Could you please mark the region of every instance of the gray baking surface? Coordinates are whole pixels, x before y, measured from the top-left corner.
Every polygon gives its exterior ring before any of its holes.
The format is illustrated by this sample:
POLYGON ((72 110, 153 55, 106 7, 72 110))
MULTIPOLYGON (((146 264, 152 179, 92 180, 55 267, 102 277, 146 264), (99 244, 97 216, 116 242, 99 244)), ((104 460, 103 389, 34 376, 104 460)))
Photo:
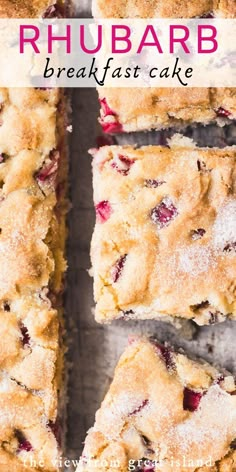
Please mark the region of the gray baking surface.
MULTIPOLYGON (((107 326, 98 325, 94 320, 92 310, 94 305, 91 279, 87 273, 90 267, 89 248, 95 219, 92 196, 91 158, 86 151, 96 145, 96 137, 102 133, 97 123, 98 109, 97 95, 95 89, 75 89, 73 93, 72 103, 73 111, 73 129, 70 154, 71 168, 70 176, 72 209, 69 216, 69 246, 68 250, 69 266, 67 280, 68 285, 66 297, 67 315, 69 322, 69 336, 70 342, 68 358, 72 366, 69 382, 68 403, 68 427, 66 456, 71 459, 78 459, 81 453, 86 432, 94 424, 94 417, 112 378, 115 365, 127 342, 128 335, 134 333, 154 334, 162 341, 166 340, 176 347, 183 347, 188 354, 200 357, 236 373, 236 323, 228 321, 218 325, 199 328, 191 322, 182 322, 178 329, 171 324, 153 321, 141 322, 129 322, 119 321, 107 326)), ((184 132, 195 139, 199 145, 211 145, 236 144, 236 125, 225 129, 212 126, 189 129, 184 132)), ((158 144, 161 133, 153 132, 120 136, 117 142, 124 144, 158 144)), ((77 17, 87 17, 91 15, 88 0, 80 0, 77 17)))

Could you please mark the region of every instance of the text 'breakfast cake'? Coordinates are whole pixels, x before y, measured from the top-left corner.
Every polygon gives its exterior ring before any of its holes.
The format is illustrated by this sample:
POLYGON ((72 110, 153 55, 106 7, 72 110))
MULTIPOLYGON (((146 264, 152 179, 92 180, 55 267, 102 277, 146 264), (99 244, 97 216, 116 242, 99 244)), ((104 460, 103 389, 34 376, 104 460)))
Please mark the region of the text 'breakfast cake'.
MULTIPOLYGON (((60 415, 63 409, 63 352, 62 335, 63 331, 62 308, 63 274, 66 268, 66 263, 63 256, 66 233, 65 229, 67 164, 66 159, 66 101, 63 90, 55 89, 0 89, 0 183, 0 317, 1 321, 0 340, 0 472, 59 471, 56 461, 60 455, 60 415)), ((51 17, 62 11, 63 2, 31 1, 0 1, 0 16, 9 18, 38 16, 51 17)))
MULTIPOLYGON (((236 119, 236 93, 235 88, 155 88, 114 88, 98 87, 101 110, 100 123, 105 133, 113 133, 128 132, 152 129, 163 129, 171 126, 180 127, 193 123, 201 123, 205 125, 216 121, 221 126, 236 119)), ((208 18, 236 18, 236 0, 198 0, 182 2, 174 0, 137 0, 121 1, 93 0, 93 13, 95 18, 208 18)))
POLYGON ((236 317, 236 253, 235 249, 236 221, 236 169, 235 165, 236 153, 235 147, 217 148, 196 148, 191 140, 176 135, 170 142, 170 147, 150 146, 135 149, 129 146, 106 146, 93 151, 93 173, 94 201, 96 212, 96 223, 92 241, 91 252, 97 322, 108 322, 116 318, 129 319, 154 319, 169 315, 173 317, 182 317, 195 320, 199 324, 209 324, 222 321, 227 317, 236 317))
POLYGON ((81 462, 76 472, 125 472, 129 471, 140 472, 217 472, 232 472, 236 470, 235 438, 236 434, 236 386, 233 376, 225 372, 220 372, 208 364, 192 361, 182 354, 173 352, 168 346, 159 344, 155 339, 131 339, 130 344, 122 356, 115 371, 114 379, 100 409, 96 415, 95 425, 88 431, 81 462))

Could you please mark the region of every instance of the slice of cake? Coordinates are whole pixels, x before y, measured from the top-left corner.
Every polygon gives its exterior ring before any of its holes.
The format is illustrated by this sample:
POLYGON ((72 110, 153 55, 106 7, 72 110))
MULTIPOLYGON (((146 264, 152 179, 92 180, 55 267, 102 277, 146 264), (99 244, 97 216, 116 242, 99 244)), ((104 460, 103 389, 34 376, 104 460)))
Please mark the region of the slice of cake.
MULTIPOLYGON (((62 303, 63 281, 66 264, 64 257, 64 249, 66 233, 65 220, 67 209, 66 193, 67 185, 66 128, 66 99, 62 89, 11 89, 0 89, 1 116, 0 139, 0 315, 1 322, 0 340, 0 472, 17 472, 40 471, 55 472, 60 469, 57 461, 61 454, 61 429, 63 421, 64 394, 63 379, 63 312, 62 303)), ((65 3, 54 3, 46 1, 2 1, 0 7, 1 16, 14 17, 49 16, 62 8, 65 3)))
MULTIPOLYGON (((160 130, 173 126, 180 129, 189 124, 200 123, 205 125, 216 122, 222 126, 236 119, 236 88, 158 88, 154 87, 144 88, 108 88, 100 87, 98 90, 101 109, 99 120, 104 132, 111 133, 129 132, 154 129, 160 130)), ((236 7, 235 0, 196 0, 189 2, 182 2, 174 0, 149 1, 141 0, 110 1, 104 0, 93 0, 93 13, 95 18, 131 18, 236 18, 236 7)))
POLYGON ((235 0, 191 0, 191 2, 182 2, 174 0, 126 0, 120 1, 116 0, 109 2, 106 0, 93 0, 92 7, 94 16, 100 18, 166 18, 225 18, 235 18, 236 12, 235 0))
POLYGON ((187 125, 197 123, 205 125, 216 122, 221 126, 229 123, 236 119, 236 88, 209 89, 205 88, 113 88, 103 88, 98 88, 100 106, 101 106, 99 121, 105 133, 115 134, 125 132, 131 132, 154 129, 159 130, 174 127, 180 129, 187 125))
POLYGON ((131 343, 122 356, 115 371, 114 379, 100 409, 96 415, 95 425, 89 430, 81 460, 77 472, 125 472, 129 471, 140 472, 195 472, 217 471, 232 472, 236 469, 235 439, 236 435, 236 386, 233 376, 225 372, 221 372, 206 363, 200 363, 188 359, 185 355, 176 353, 166 345, 162 345, 154 339, 138 339, 132 338, 131 343))
POLYGON ((96 212, 96 223, 92 241, 91 253, 96 307, 95 313, 97 321, 104 323, 118 318, 129 319, 156 319, 168 316, 192 319, 199 324, 209 324, 222 321, 227 317, 236 318, 236 228, 235 169, 236 147, 221 148, 196 148, 191 140, 176 135, 170 142, 170 147, 152 146, 137 149, 127 146, 106 146, 93 151, 93 174, 94 200, 96 212))

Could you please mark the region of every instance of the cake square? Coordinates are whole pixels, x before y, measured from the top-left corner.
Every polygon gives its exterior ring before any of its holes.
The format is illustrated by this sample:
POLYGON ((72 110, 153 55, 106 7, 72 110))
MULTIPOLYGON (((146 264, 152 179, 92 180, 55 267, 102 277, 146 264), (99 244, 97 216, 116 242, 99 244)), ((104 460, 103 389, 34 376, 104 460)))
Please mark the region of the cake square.
MULTIPOLYGON (((183 88, 164 88, 150 87, 142 88, 132 87, 118 88, 98 87, 99 100, 101 105, 99 121, 104 132, 112 134, 124 132, 132 132, 155 129, 159 130, 171 127, 181 129, 190 124, 200 123, 204 125, 217 122, 220 126, 231 123, 236 119, 236 88, 183 88)), ((143 0, 114 1, 110 2, 103 0, 93 0, 93 14, 96 19, 118 18, 122 19, 147 18, 227 18, 232 19, 236 17, 236 6, 234 0, 196 0, 189 2, 181 2, 174 0, 149 1, 143 0)))
POLYGON ((236 268, 235 238, 236 232, 235 167, 236 147, 218 148, 198 148, 188 139, 175 135, 169 143, 169 147, 149 146, 136 149, 129 146, 106 146, 93 151, 93 173, 94 201, 96 212, 96 223, 91 246, 92 273, 94 277, 94 291, 96 304, 95 315, 97 321, 105 323, 118 318, 129 319, 162 319, 167 316, 191 319, 201 325, 222 321, 227 317, 236 318, 235 292, 236 268))
POLYGON ((174 352, 169 346, 160 344, 156 339, 136 338, 132 337, 116 368, 113 381, 101 406, 97 413, 94 426, 89 430, 81 460, 77 472, 105 472, 124 472, 128 471, 141 472, 177 472, 197 471, 202 472, 220 470, 226 472, 232 472, 236 466, 235 438, 236 430, 236 409, 235 382, 232 375, 218 370, 207 363, 194 361, 182 354, 174 352))
POLYGON ((236 89, 232 88, 217 88, 213 89, 203 88, 147 88, 105 88, 98 88, 100 107, 101 105, 99 121, 105 133, 114 134, 125 132, 132 132, 155 129, 158 130, 166 129, 172 126, 177 129, 181 129, 185 126, 195 123, 206 125, 212 123, 217 123, 221 126, 228 124, 236 119, 236 89))

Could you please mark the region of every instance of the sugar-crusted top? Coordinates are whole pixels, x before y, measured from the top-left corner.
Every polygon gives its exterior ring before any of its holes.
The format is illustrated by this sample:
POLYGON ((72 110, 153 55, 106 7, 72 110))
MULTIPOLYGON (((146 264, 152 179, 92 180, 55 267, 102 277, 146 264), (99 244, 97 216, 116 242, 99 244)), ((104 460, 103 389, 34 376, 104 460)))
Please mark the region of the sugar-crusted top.
POLYGON ((66 2, 54 0, 34 0, 30 2, 26 0, 1 0, 0 9, 0 18, 36 18, 45 17, 49 18, 52 17, 57 16, 56 11, 60 10, 66 2))
POLYGON ((106 322, 118 317, 131 318, 154 318, 165 315, 180 316, 194 318, 197 323, 204 324, 222 320, 226 316, 235 316, 235 279, 236 273, 235 230, 235 148, 215 149, 203 149, 191 147, 185 143, 174 141, 172 147, 144 147, 140 149, 119 146, 103 147, 95 153, 93 160, 94 198, 97 220, 93 237, 91 253, 94 277, 95 298, 97 303, 96 314, 97 321, 106 322))
POLYGON ((106 0, 93 0, 93 14, 95 17, 110 18, 134 18, 138 17, 145 18, 158 18, 162 17, 167 18, 179 18, 210 17, 214 15, 217 17, 224 17, 235 18, 236 14, 236 9, 234 0, 193 0, 190 2, 176 2, 176 0, 159 0, 158 2, 155 0, 130 0, 120 1, 116 0, 109 2, 106 0))
POLYGON ((60 386, 61 364, 59 349, 59 314, 55 307, 55 300, 60 292, 62 284, 62 274, 65 269, 63 250, 65 237, 62 223, 64 210, 60 209, 59 188, 62 193, 64 175, 59 172, 61 159, 63 159, 63 128, 59 141, 57 108, 61 102, 62 94, 57 90, 21 89, 0 89, 0 96, 0 229, 0 315, 1 325, 0 348, 0 434, 1 438, 0 453, 0 468, 2 472, 27 470, 29 454, 38 464, 41 459, 45 464, 45 470, 52 472, 58 469, 53 462, 58 457, 59 445, 55 436, 58 404, 57 390, 60 386))
MULTIPOLYGON (((172 126, 180 128, 193 123, 201 123, 205 124, 216 122, 221 125, 228 123, 236 118, 236 88, 154 88, 109 88, 99 87, 98 91, 101 104, 101 115, 99 120, 104 132, 115 134, 123 131, 127 132, 152 129, 165 129, 172 126)), ((115 0, 111 1, 103 0, 93 0, 93 14, 95 18, 227 18, 236 18, 235 0, 195 0, 187 1, 165 0, 115 0)))
POLYGON ((235 383, 233 377, 229 374, 220 372, 206 363, 201 364, 189 359, 182 354, 175 354, 170 347, 160 345, 156 340, 134 339, 122 356, 116 369, 113 381, 100 409, 97 413, 94 427, 88 432, 81 462, 77 472, 93 470, 97 472, 104 470, 104 461, 107 461, 106 471, 127 472, 129 465, 136 465, 135 471, 146 470, 144 466, 138 468, 137 461, 144 458, 150 461, 147 470, 153 472, 161 470, 164 472, 176 470, 183 472, 205 471, 205 465, 211 461, 212 471, 216 463, 226 472, 232 472, 236 464, 236 455, 232 445, 236 432, 236 412, 235 383), (116 459, 119 463, 119 467, 112 466, 116 459))
POLYGON ((53 465, 58 453, 58 443, 54 433, 58 404, 57 395, 60 373, 58 348, 59 318, 57 310, 53 308, 54 300, 61 288, 61 279, 65 266, 63 255, 64 238, 55 211, 59 204, 56 192, 58 185, 62 183, 62 176, 58 176, 59 158, 57 128, 57 107, 61 96, 57 90, 11 89, 0 89, 1 100, 0 155, 0 302, 1 335, 0 340, 0 434, 1 438, 0 455, 0 468, 2 472, 28 470, 23 465, 23 461, 28 459, 29 454, 38 462, 43 459, 48 471, 54 471, 58 468, 53 465))
POLYGON ((233 242, 236 234, 236 202, 232 197, 232 200, 228 199, 228 201, 221 207, 219 212, 216 218, 215 223, 213 228, 214 238, 214 243, 218 249, 227 246, 225 245, 229 244, 233 242))
MULTIPOLYGON (((66 266, 63 255, 65 238, 64 215, 66 210, 65 195, 65 185, 66 171, 64 141, 65 123, 63 91, 46 89, 1 89, 0 90, 0 266, 0 321, 1 325, 0 352, 0 472, 25 472, 43 470, 53 472, 59 469, 55 463, 60 451, 60 428, 57 422, 58 412, 58 391, 60 387, 62 371, 62 347, 59 352, 59 334, 61 311, 60 292, 62 288, 62 277, 66 266), (30 464, 30 456, 34 462, 30 464)), ((61 16, 65 2, 38 0, 3 0, 0 4, 0 17, 5 18, 52 17, 61 16)))

